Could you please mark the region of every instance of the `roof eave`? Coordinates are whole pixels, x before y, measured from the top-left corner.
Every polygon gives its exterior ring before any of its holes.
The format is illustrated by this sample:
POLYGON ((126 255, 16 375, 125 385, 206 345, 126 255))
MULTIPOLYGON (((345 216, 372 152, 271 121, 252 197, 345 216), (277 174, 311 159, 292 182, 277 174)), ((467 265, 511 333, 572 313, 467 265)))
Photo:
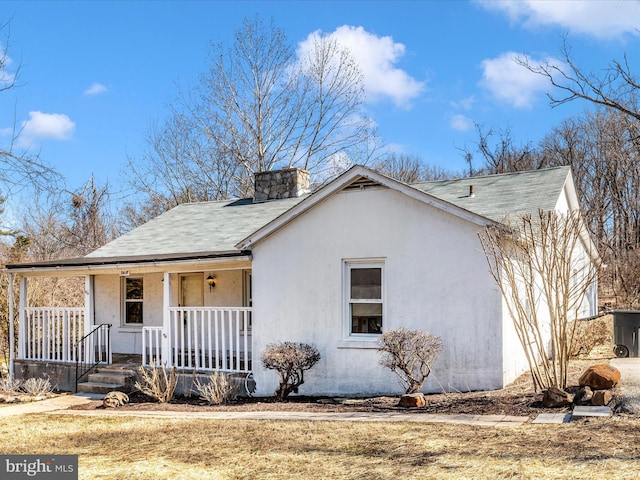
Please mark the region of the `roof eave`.
POLYGON ((251 252, 244 250, 238 251, 212 252, 199 252, 180 254, 163 254, 136 256, 108 257, 85 257, 15 264, 9 264, 5 266, 5 272, 21 274, 28 273, 62 273, 88 271, 102 271, 118 269, 153 267, 165 267, 183 265, 196 265, 214 262, 244 261, 251 260, 251 252))

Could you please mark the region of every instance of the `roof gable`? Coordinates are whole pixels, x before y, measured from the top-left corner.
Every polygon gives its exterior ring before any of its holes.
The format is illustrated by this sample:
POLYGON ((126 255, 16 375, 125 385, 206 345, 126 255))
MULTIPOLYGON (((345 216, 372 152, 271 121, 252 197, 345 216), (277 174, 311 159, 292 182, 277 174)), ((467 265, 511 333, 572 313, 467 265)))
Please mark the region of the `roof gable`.
POLYGON ((445 211, 459 217, 482 226, 493 223, 493 220, 461 207, 453 203, 430 194, 414 187, 374 171, 366 167, 357 165, 353 167, 302 201, 280 216, 245 238, 235 246, 240 249, 250 249, 252 245, 267 237, 316 206, 332 195, 343 190, 354 189, 379 188, 383 187, 392 189, 419 201, 445 211))

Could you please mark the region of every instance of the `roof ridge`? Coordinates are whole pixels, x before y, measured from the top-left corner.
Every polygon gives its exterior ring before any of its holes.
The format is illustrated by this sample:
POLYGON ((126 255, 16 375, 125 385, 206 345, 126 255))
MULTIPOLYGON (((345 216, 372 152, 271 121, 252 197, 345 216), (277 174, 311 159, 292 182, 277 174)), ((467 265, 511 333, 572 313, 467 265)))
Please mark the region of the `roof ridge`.
POLYGON ((554 170, 560 170, 558 169, 568 170, 572 167, 568 165, 560 165, 562 166, 549 167, 538 169, 498 173, 483 175, 473 176, 436 180, 430 180, 411 183, 410 185, 414 185, 433 184, 441 182, 463 181, 465 180, 484 179, 497 177, 514 176, 528 174, 532 174, 554 170))

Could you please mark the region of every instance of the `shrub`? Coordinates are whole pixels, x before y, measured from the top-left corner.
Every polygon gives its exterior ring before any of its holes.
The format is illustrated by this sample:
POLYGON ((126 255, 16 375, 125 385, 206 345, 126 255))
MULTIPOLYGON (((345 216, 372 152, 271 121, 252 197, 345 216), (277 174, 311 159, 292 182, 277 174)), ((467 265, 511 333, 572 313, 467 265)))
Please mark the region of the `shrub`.
POLYGON ((48 378, 30 378, 22 383, 21 388, 26 394, 34 396, 48 395, 53 391, 53 387, 50 382, 48 378))
POLYGON ((416 393, 420 391, 424 383, 431 372, 431 365, 442 349, 443 344, 441 338, 420 330, 411 330, 404 328, 400 328, 384 332, 378 340, 378 350, 382 356, 380 361, 381 365, 390 369, 398 376, 402 384, 406 388, 405 393, 416 393))
POLYGON ((140 379, 135 382, 135 388, 145 394, 157 400, 161 403, 168 403, 173 399, 177 381, 176 373, 177 369, 174 365, 168 374, 165 365, 160 369, 153 364, 150 368, 140 367, 139 371, 140 379))
POLYGON ((210 375, 205 383, 201 383, 197 378, 194 383, 194 384, 200 396, 211 405, 219 405, 224 403, 228 403, 235 400, 239 394, 239 386, 237 382, 229 381, 229 377, 227 374, 219 372, 215 372, 210 375))
POLYGON ((274 395, 278 401, 282 401, 287 398, 290 393, 298 391, 298 387, 304 383, 304 372, 314 366, 321 358, 319 351, 314 347, 306 343, 282 342, 281 343, 269 344, 262 354, 262 363, 265 368, 277 371, 280 377, 280 384, 274 395))
POLYGON ((23 381, 18 379, 12 379, 8 377, 0 379, 0 393, 11 394, 15 394, 23 391, 22 388, 23 381))

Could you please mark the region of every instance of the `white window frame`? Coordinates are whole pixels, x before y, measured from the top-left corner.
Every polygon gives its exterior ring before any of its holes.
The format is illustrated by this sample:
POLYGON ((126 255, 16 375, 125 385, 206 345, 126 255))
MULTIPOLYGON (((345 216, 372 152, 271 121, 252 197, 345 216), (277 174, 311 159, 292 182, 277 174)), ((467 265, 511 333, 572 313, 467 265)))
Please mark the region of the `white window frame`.
POLYGON ((357 346, 366 346, 366 348, 374 348, 380 335, 376 333, 351 333, 352 326, 351 307, 352 302, 351 293, 351 269, 374 268, 381 268, 381 292, 380 299, 358 299, 358 303, 377 303, 382 304, 382 330, 384 333, 386 317, 386 303, 385 294, 386 290, 385 271, 385 258, 367 258, 365 259, 343 259, 343 277, 342 281, 343 287, 343 330, 342 335, 343 341, 340 346, 346 347, 357 346))
POLYGON ((145 284, 143 276, 122 276, 121 279, 121 296, 122 300, 121 305, 121 325, 125 327, 142 327, 144 323, 144 284, 145 284), (128 280, 133 280, 135 279, 142 280, 143 298, 141 299, 127 299, 126 284, 128 280), (143 323, 131 323, 127 322, 127 303, 142 303, 142 311, 143 323))

